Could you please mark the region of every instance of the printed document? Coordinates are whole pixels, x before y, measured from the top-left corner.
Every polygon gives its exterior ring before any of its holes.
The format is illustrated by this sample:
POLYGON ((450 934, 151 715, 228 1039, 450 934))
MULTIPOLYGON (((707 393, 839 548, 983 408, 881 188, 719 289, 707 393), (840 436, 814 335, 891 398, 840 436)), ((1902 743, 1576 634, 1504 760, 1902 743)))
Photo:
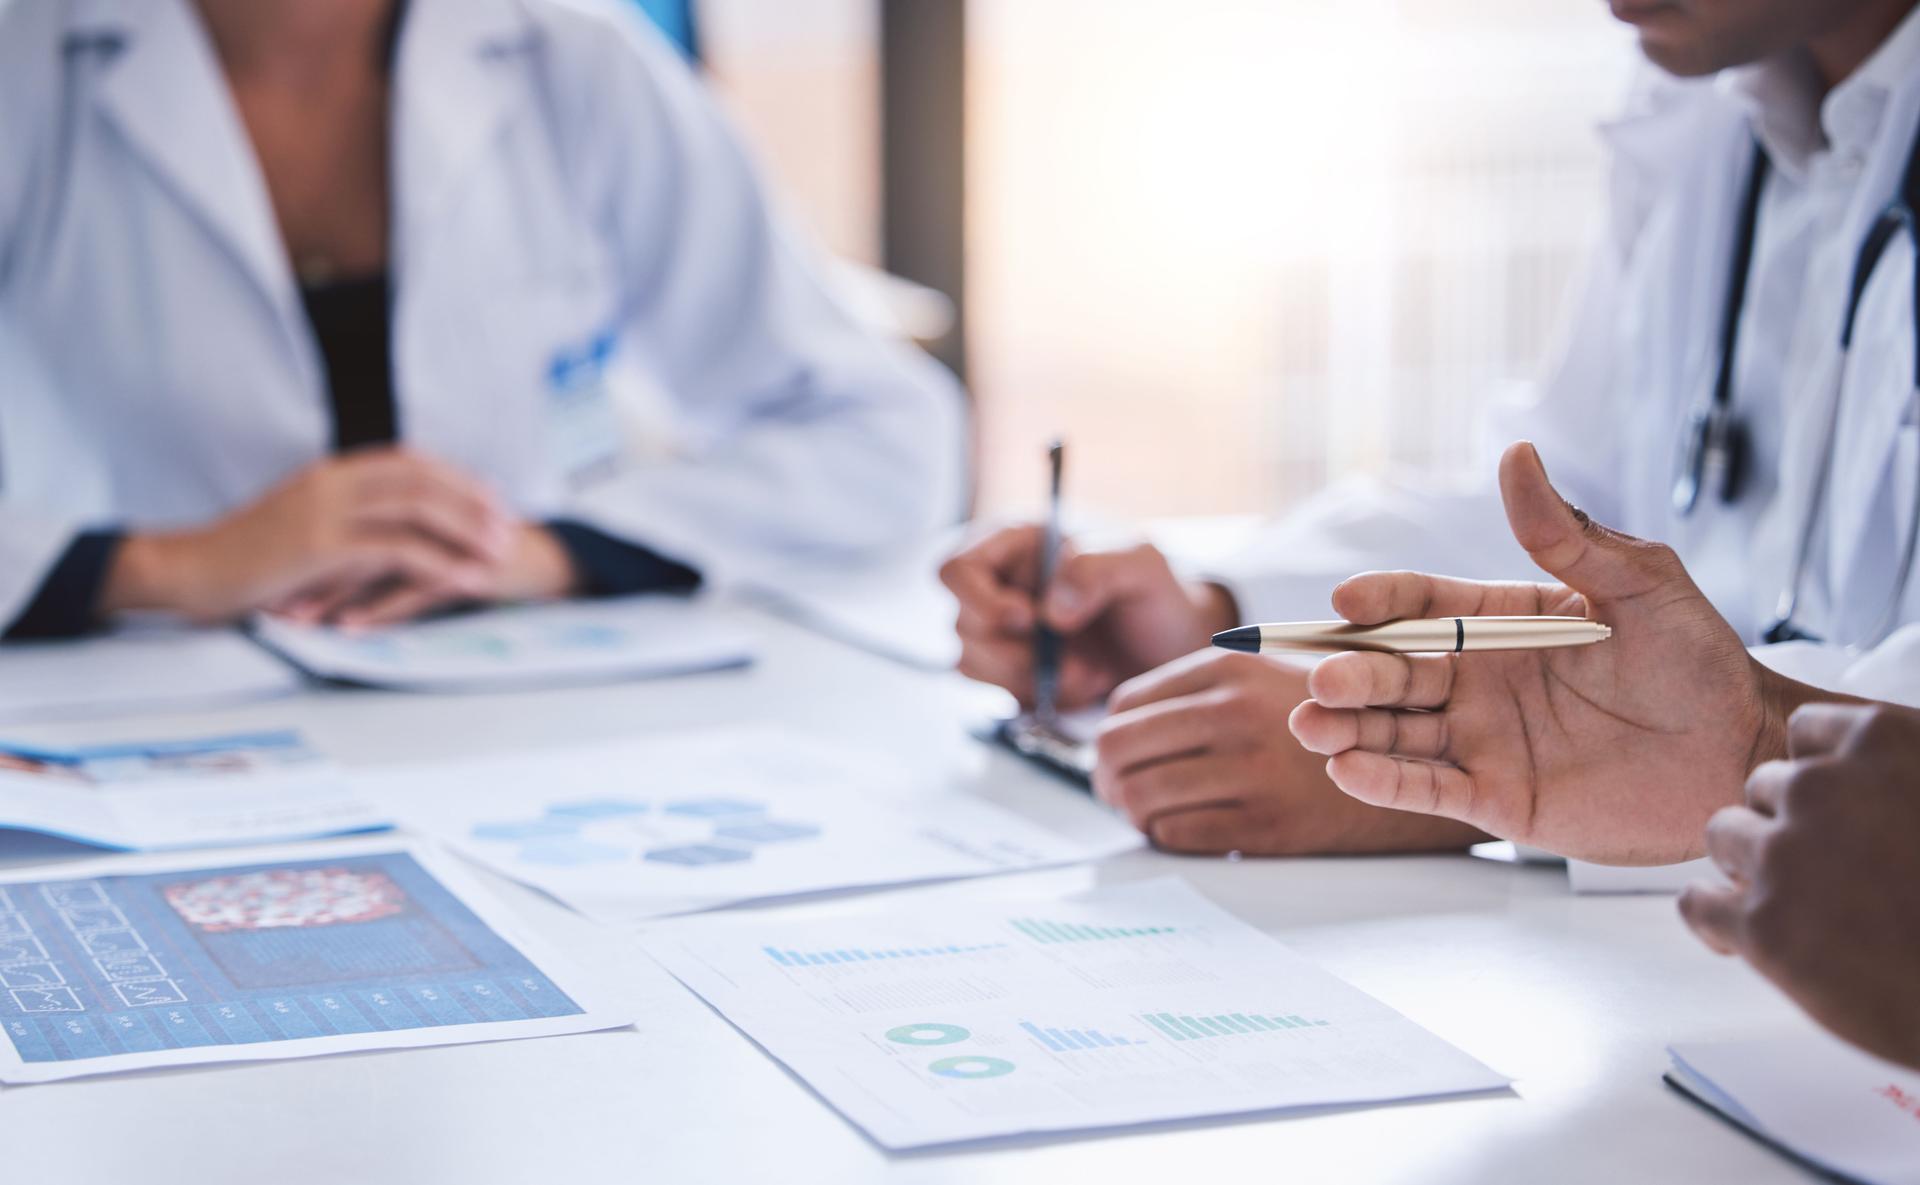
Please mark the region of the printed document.
POLYGON ((1669 1051, 1674 1063, 1667 1080, 1693 1098, 1767 1142, 1828 1173, 1869 1185, 1920 1185, 1920 1073, 1879 1060, 1807 1024, 1806 1029, 1760 1039, 1673 1045, 1669 1051))
POLYGON ((145 627, 85 640, 0 644, 0 724, 49 719, 86 718, 228 705, 292 694, 306 685, 301 674, 235 631, 145 627))
POLYGON ((460 869, 422 849, 359 842, 255 854, 251 860, 144 856, 116 858, 0 878, 0 1082, 27 1083, 155 1067, 508 1039, 621 1027, 631 1019, 608 1011, 591 984, 507 923, 460 869))
POLYGON ((68 749, 45 749, 0 742, 0 830, 25 830, 102 847, 143 850, 285 841, 381 829, 389 825, 384 815, 356 791, 345 772, 308 746, 297 732, 279 732, 111 744, 68 749))
POLYGON ((778 914, 718 915, 657 925, 646 936, 647 949, 676 976, 884 1147, 902 1149, 990 1138, 1340 1104, 1357 1104, 1499 1090, 1508 1079, 1218 908, 1179 879, 1166 879, 1026 900, 1005 894, 896 894, 857 914, 805 921, 778 914))
POLYGON ((352 630, 295 624, 266 616, 255 621, 255 634, 263 643, 314 676, 380 688, 433 692, 494 690, 617 681, 738 666, 750 662, 755 647, 745 632, 705 603, 669 597, 640 597, 494 608, 375 630, 352 630))
POLYGON ((1138 846, 1138 836, 1118 832, 1094 845, 1067 839, 983 800, 956 793, 909 793, 916 777, 879 760, 790 730, 756 726, 382 770, 362 780, 362 789, 401 822, 600 921, 625 922, 792 894, 979 875, 1077 862, 1138 846))

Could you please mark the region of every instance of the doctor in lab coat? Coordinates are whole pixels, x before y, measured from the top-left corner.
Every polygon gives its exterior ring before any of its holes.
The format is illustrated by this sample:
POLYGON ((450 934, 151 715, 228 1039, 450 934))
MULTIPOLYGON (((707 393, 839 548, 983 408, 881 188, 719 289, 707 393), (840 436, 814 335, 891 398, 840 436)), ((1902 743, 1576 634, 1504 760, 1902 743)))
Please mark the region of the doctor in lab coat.
POLYGON ((961 407, 952 380, 922 356, 863 328, 827 294, 807 248, 783 230, 733 133, 676 56, 623 5, 541 0, 0 0, 0 627, 16 636, 79 633, 128 610, 164 610, 213 621, 271 607, 309 618, 372 622, 405 618, 450 602, 725 584, 876 553, 953 519, 960 507, 961 407))
MULTIPOLYGON (((1651 61, 1625 116, 1604 130, 1612 152, 1609 222, 1573 314, 1563 354, 1532 405, 1495 417, 1499 439, 1532 438, 1561 491, 1602 523, 1672 545, 1716 609, 1763 662, 1800 682, 1871 698, 1920 704, 1920 580, 1896 588, 1920 473, 1920 410, 1916 410, 1913 248, 1898 237, 1865 291, 1851 355, 1843 360, 1838 340, 1856 251, 1908 168, 1920 122, 1920 19, 1913 0, 1614 0, 1651 61), (1677 513, 1672 495, 1687 425, 1714 387, 1735 231, 1756 140, 1768 156, 1732 378, 1733 401, 1751 439, 1744 490, 1732 503, 1706 493, 1691 516, 1677 513), (1819 482, 1831 430, 1833 479, 1820 498, 1794 624, 1824 641, 1764 644, 1819 482)), ((1371 487, 1331 490, 1217 571, 1178 573, 1151 547, 1069 556, 1042 611, 1069 639, 1061 686, 1066 708, 1109 699, 1095 786, 1163 846, 1184 850, 1269 852, 1399 850, 1456 846, 1483 836, 1475 827, 1350 801, 1329 784, 1321 756, 1304 751, 1280 724, 1307 693, 1307 668, 1256 656, 1202 651, 1210 632, 1244 622, 1326 617, 1333 585, 1363 568, 1409 568, 1484 579, 1538 579, 1538 571, 1513 541, 1493 490, 1459 495, 1371 487)), ((944 576, 961 600, 962 670, 1029 698, 1033 527, 994 531, 949 561, 944 576)))

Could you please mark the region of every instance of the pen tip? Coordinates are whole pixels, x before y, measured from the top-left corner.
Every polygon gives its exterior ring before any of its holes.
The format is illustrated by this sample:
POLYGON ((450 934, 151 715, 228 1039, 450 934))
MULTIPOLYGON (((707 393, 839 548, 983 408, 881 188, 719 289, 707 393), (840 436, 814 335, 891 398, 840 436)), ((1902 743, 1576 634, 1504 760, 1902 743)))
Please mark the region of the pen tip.
POLYGON ((1212 645, 1219 648, 1248 653, 1259 653, 1261 638, 1259 627, 1255 626, 1243 626, 1213 634, 1211 639, 1212 645))

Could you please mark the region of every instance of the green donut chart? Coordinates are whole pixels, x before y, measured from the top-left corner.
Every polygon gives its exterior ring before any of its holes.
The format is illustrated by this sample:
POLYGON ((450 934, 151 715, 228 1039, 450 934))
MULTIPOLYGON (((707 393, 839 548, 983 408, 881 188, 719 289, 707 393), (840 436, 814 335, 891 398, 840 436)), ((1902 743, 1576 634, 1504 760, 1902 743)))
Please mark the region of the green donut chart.
POLYGON ((944 1077, 964 1080, 994 1078, 1011 1073, 1016 1068, 1013 1062, 998 1058, 975 1055, 964 1055, 936 1060, 928 1067, 933 1074, 944 1077))
POLYGON ((972 1034, 961 1026, 942 1023, 917 1023, 898 1026, 887 1031, 885 1035, 887 1040, 899 1044, 917 1046, 936 1046, 956 1043, 968 1039, 972 1034))

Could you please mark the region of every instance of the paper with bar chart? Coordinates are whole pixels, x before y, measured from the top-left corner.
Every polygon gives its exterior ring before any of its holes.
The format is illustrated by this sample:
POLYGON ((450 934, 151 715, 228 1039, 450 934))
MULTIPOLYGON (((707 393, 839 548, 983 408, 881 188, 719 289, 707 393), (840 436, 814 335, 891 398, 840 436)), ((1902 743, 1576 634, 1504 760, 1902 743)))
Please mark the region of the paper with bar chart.
POLYGON ((647 937, 648 949, 658 960, 883 1146, 900 1149, 1010 1136, 1327 1105, 1366 1103, 1498 1090, 1508 1079, 1220 909, 1175 878, 1035 900, 955 892, 893 896, 877 907, 820 921, 773 915, 720 915, 656 926, 647 937))
POLYGON ((1091 844, 1065 838, 983 800, 958 794, 904 793, 916 778, 870 756, 787 729, 755 726, 391 769, 363 779, 361 789, 409 828, 433 835, 471 858, 543 891, 599 921, 625 923, 745 901, 828 890, 991 874, 1094 859, 1140 842, 1117 830, 1109 843, 1091 844))

